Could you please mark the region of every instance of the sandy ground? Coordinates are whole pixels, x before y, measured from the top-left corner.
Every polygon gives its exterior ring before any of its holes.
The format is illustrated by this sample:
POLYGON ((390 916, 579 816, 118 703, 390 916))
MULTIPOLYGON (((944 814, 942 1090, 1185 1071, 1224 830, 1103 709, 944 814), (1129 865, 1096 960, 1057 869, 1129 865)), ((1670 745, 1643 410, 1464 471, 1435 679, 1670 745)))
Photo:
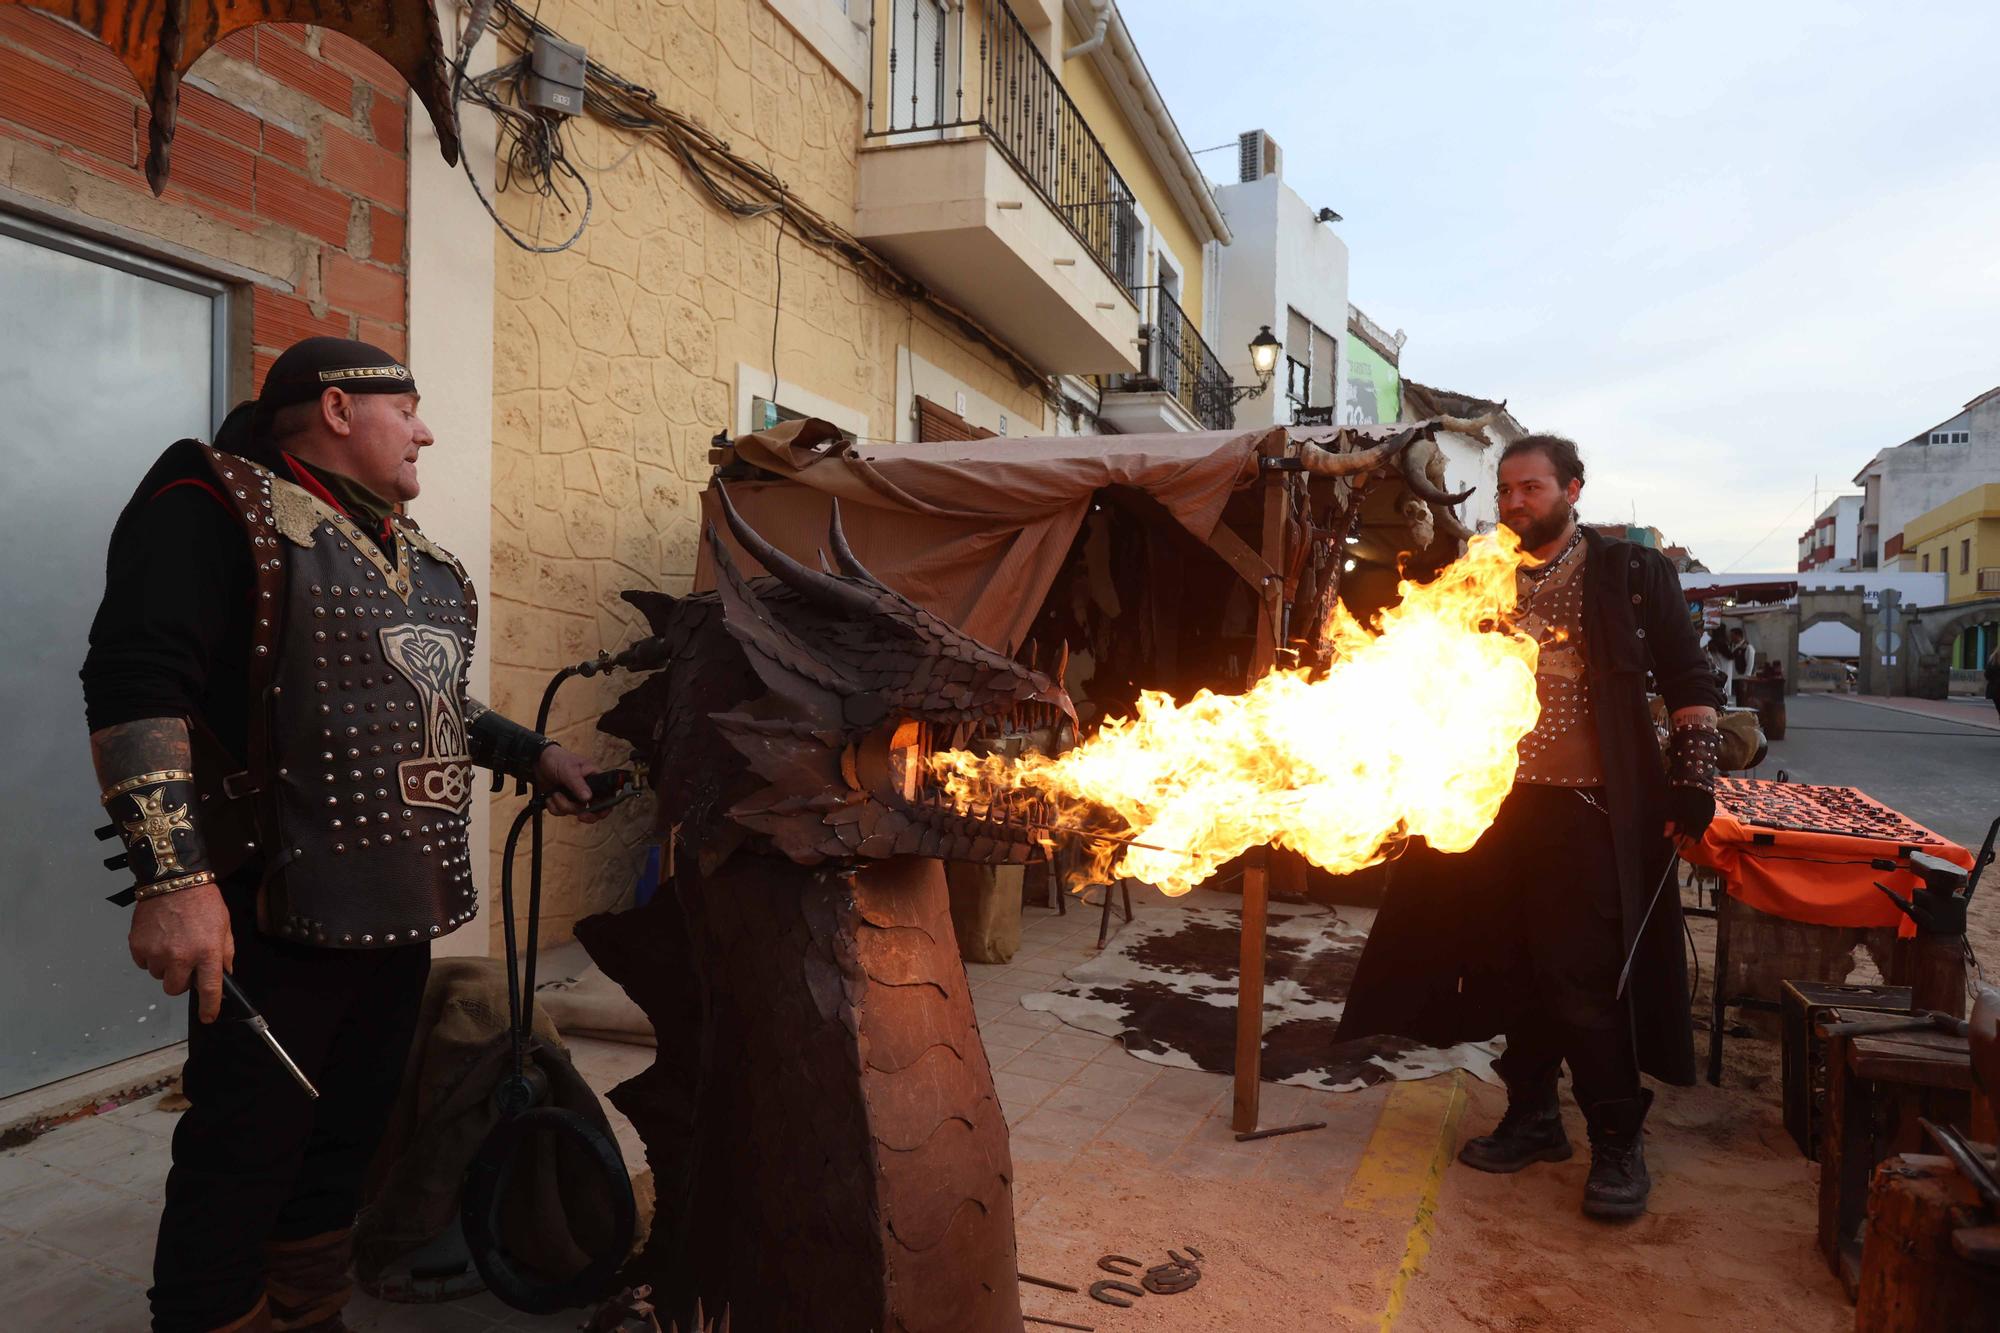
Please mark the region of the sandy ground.
MULTIPOLYGON (((1730 1047, 1736 1068, 1769 1056, 1773 1075, 1759 1087, 1669 1090, 1649 1123, 1649 1157, 1656 1180, 1652 1212, 1634 1224, 1607 1226, 1582 1217, 1577 1206, 1588 1165, 1580 1116, 1568 1109, 1577 1158, 1499 1178, 1449 1164, 1436 1197, 1434 1235, 1389 1324, 1383 1321, 1419 1209, 1392 1214, 1356 1208, 1349 1197, 1356 1164, 1307 1165, 1310 1136, 1268 1142, 1267 1152, 1300 1154, 1299 1173, 1281 1178, 1203 1180, 1159 1173, 1139 1154, 1113 1149, 1086 1154, 1051 1174, 1030 1163, 1019 1168, 1021 1268, 1085 1288, 1100 1277, 1096 1256, 1112 1251, 1159 1263, 1168 1247, 1197 1246, 1205 1255, 1203 1282, 1185 1295, 1143 1298, 1130 1310, 1024 1285, 1024 1310, 1100 1330, 1267 1330, 1271 1333, 1328 1329, 1489 1330, 1711 1329, 1828 1331, 1853 1327, 1853 1312, 1814 1247, 1816 1169, 1802 1159, 1781 1128, 1774 1089, 1775 1049, 1747 1039, 1730 1047)), ((1453 1143, 1489 1127, 1504 1107, 1504 1092, 1466 1079, 1469 1100, 1453 1143)), ((1356 1118, 1379 1112, 1386 1092, 1380 1088, 1349 1096, 1356 1118)))
MULTIPOLYGON (((1580 1119, 1570 1107, 1570 1132, 1580 1150, 1577 1158, 1503 1178, 1456 1167, 1444 1178, 1435 1244, 1396 1328, 1461 1329, 1835 1330, 1853 1328, 1853 1311, 1814 1246, 1816 1169, 1800 1156, 1781 1126, 1774 1089, 1708 1088, 1664 1091, 1649 1120, 1648 1160, 1656 1182, 1649 1215, 1629 1225, 1605 1225, 1583 1217, 1576 1206, 1587 1170, 1580 1119)), ((1504 1093, 1478 1088, 1466 1121, 1474 1134, 1490 1124, 1504 1106, 1504 1093)), ((1769 1044, 1744 1040, 1731 1046, 1762 1055, 1769 1044)))
MULTIPOLYGON (((1648 1155, 1655 1182, 1650 1214, 1631 1224, 1594 1223, 1578 1211, 1589 1156, 1581 1115, 1565 1104, 1576 1158, 1503 1177, 1478 1173, 1454 1162, 1456 1144, 1489 1128, 1504 1108, 1504 1091, 1463 1077, 1466 1104, 1449 1139, 1434 1116, 1419 1142, 1390 1143, 1383 1135, 1398 1097, 1440 1101, 1449 1089, 1444 1079, 1289 1102, 1301 1089, 1267 1087, 1263 1124, 1329 1117, 1330 1131, 1237 1146, 1214 1117, 1203 1130, 1206 1156, 1162 1161, 1106 1141, 1057 1162, 1042 1162, 1016 1144, 1018 1241, 1023 1271, 1085 1287, 1104 1276, 1095 1260, 1109 1252, 1161 1263, 1168 1248, 1199 1247, 1205 1254, 1203 1281, 1187 1294, 1141 1299, 1129 1310, 1031 1286, 1022 1287, 1025 1311, 1114 1333, 1121 1330, 1484 1330, 1712 1329, 1826 1331, 1853 1328, 1854 1311, 1816 1250, 1817 1168, 1802 1157, 1781 1125, 1776 1042, 1732 1035, 1723 1087, 1661 1088, 1648 1125, 1648 1155), (1382 1208, 1358 1198, 1384 1169, 1410 1177, 1411 1193, 1382 1208), (1435 1159, 1442 1177, 1420 1198, 1415 1183, 1435 1159), (1428 1250, 1411 1242, 1431 1202, 1428 1250)), ((1704 1016, 1714 927, 1696 920, 1704 983, 1695 1010, 1704 1016)), ((1705 1057, 1705 1017, 1695 1035, 1705 1057)))

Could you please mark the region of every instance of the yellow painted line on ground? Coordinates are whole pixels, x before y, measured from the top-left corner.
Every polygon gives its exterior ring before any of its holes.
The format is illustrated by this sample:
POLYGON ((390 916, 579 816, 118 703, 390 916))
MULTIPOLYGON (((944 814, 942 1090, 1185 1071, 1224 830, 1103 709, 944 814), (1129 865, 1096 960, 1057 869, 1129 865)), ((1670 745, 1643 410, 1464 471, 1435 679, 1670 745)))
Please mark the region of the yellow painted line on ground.
POLYGON ((1398 1082, 1391 1088, 1376 1126, 1343 1198, 1343 1208, 1375 1215, 1410 1219, 1401 1260, 1390 1282, 1389 1294, 1377 1326, 1386 1333, 1400 1316, 1409 1287, 1430 1248, 1441 1181, 1457 1147, 1457 1127, 1466 1103, 1462 1071, 1454 1071, 1449 1078, 1398 1082))

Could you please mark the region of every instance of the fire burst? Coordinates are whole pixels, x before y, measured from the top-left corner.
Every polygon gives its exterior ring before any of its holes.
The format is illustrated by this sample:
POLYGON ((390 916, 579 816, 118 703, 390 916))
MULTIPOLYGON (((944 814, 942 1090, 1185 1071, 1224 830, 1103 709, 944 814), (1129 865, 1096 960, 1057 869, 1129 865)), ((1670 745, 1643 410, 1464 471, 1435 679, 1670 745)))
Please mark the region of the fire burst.
POLYGON ((1515 777, 1518 743, 1538 719, 1536 642, 1509 622, 1516 603, 1516 570, 1526 559, 1511 531, 1473 537, 1465 555, 1428 584, 1401 583, 1401 600, 1370 629, 1337 605, 1327 634, 1333 666, 1318 677, 1304 670, 1274 670, 1240 696, 1201 692, 1183 704, 1155 691, 1141 696, 1136 717, 1108 720, 1094 736, 1058 757, 940 752, 930 762, 948 797, 962 808, 985 805, 1006 793, 1033 792, 1051 801, 1066 827, 1102 826, 1105 810, 1123 821, 1122 839, 1101 855, 1094 879, 1129 875, 1175 895, 1187 892, 1240 852, 1267 842, 1291 848, 1330 872, 1351 872, 1382 860, 1404 839, 1419 835, 1441 851, 1465 851, 1492 822, 1515 777))

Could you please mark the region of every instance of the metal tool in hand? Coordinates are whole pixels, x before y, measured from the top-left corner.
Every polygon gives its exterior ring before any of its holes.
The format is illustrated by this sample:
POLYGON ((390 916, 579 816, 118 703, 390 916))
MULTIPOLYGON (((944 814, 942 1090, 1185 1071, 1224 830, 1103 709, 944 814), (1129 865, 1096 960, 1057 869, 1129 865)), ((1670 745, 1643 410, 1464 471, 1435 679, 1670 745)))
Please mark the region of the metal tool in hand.
POLYGON ((273 1034, 267 1021, 230 974, 222 973, 222 989, 246 1012, 244 1021, 248 1023, 310 1098, 317 1100, 319 1095, 315 1087, 273 1034))
POLYGON ((1641 941, 1662 893, 1669 882, 1675 880, 1681 853, 1688 840, 1685 834, 1676 837, 1664 871, 1653 893, 1622 967, 1614 998, 1623 998, 1641 941))

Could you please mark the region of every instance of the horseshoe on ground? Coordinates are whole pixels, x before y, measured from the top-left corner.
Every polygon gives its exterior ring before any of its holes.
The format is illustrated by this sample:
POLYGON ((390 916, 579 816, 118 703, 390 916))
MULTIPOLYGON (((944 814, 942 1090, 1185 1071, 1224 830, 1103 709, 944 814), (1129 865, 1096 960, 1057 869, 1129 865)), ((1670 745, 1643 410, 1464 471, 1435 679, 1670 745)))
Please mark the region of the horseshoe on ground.
POLYGON ((1131 1308, 1134 1301, 1120 1298, 1119 1293, 1127 1294, 1133 1297, 1142 1297, 1146 1294, 1142 1288, 1125 1282, 1107 1280, 1094 1283, 1089 1290, 1090 1296, 1097 1301, 1120 1308, 1131 1308))
POLYGON ((1130 1277, 1135 1275, 1141 1267, 1141 1261, 1127 1256, 1112 1254, 1106 1254, 1097 1261, 1097 1266, 1102 1270, 1120 1277, 1130 1277), (1119 1267, 1120 1263, 1130 1267, 1119 1267))
POLYGON ((1177 1294, 1185 1291, 1197 1284, 1201 1276, 1199 1269, 1177 1263, 1158 1265, 1148 1270, 1142 1279, 1142 1284, 1146 1290, 1155 1294, 1177 1294))

